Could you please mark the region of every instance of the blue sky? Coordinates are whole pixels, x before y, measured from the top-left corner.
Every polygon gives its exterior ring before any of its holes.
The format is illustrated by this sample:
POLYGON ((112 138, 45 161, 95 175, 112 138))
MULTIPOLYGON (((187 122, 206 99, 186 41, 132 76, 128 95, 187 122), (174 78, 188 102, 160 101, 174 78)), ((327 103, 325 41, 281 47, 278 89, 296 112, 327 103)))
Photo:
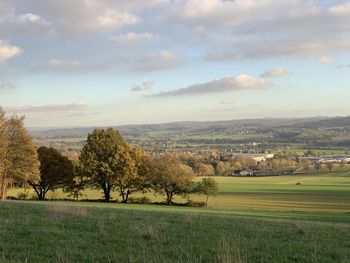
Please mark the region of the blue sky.
POLYGON ((140 123, 154 123, 189 120, 215 120, 272 117, 339 116, 349 115, 350 77, 350 1, 303 0, 225 0, 127 0, 54 0, 48 1, 26 0, 0 0, 0 104, 10 113, 25 114, 27 125, 32 127, 99 126, 140 123))

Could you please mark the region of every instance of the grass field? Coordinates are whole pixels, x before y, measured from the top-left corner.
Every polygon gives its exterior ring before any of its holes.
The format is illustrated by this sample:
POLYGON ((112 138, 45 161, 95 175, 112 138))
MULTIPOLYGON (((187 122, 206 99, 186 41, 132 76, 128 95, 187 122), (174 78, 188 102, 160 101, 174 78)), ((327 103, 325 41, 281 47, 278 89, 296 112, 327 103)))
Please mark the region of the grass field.
MULTIPOLYGON (((218 196, 209 198, 209 204, 210 208, 225 209, 254 210, 282 211, 331 212, 345 213, 343 212, 350 212, 350 173, 326 173, 324 174, 310 175, 262 177, 214 177, 218 182, 220 190, 218 196)), ((101 193, 96 190, 86 190, 84 198, 91 199, 98 199, 102 197, 101 193)), ((58 190, 48 194, 48 198, 54 199, 67 197, 65 194, 58 190)), ((159 202, 164 200, 164 197, 154 195, 150 193, 145 195, 152 200, 159 202)), ((15 197, 24 190, 18 189, 11 189, 8 194, 15 197)), ((203 196, 193 196, 189 197, 195 201, 205 200, 203 196)), ((177 197, 174 201, 181 202, 187 201, 181 197, 177 197)), ((118 199, 118 194, 114 192, 114 197, 118 199)), ((30 195, 35 195, 32 191, 30 195)), ((135 195, 139 197, 142 195, 135 195)))
MULTIPOLYGON (((287 176, 242 178, 234 177, 216 177, 220 190, 218 196, 210 199, 210 208, 195 208, 179 206, 171 206, 88 202, 36 201, 9 201, 0 203, 0 262, 345 262, 350 262, 350 177, 348 173, 326 173, 328 174, 287 176)), ((95 190, 87 190, 86 194, 89 199, 101 198, 101 194, 95 190)), ((61 198, 66 197, 60 190, 50 194, 50 198, 61 198)), ((153 201, 160 201, 163 197, 146 194, 153 201)), ((23 190, 13 189, 8 192, 14 196, 23 190)), ((191 196, 193 200, 203 200, 201 196, 191 196)), ((177 202, 184 202, 184 198, 177 198, 177 202)))
POLYGON ((333 222, 333 217, 321 222, 314 218, 309 220, 296 220, 267 217, 238 215, 226 210, 221 210, 157 206, 151 205, 131 205, 88 203, 81 204, 72 202, 60 202, 8 201, 0 204, 0 262, 345 262, 350 262, 350 223, 333 222))

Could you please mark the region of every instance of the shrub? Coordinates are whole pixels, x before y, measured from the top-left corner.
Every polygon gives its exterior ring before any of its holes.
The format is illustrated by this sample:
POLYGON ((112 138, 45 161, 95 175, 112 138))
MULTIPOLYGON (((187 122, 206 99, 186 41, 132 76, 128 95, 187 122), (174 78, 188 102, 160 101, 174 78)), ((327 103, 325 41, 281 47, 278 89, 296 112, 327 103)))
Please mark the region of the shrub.
POLYGON ((186 203, 186 206, 193 207, 206 207, 206 202, 200 201, 187 200, 189 201, 186 203))
POLYGON ((147 204, 151 203, 151 201, 148 197, 142 196, 144 197, 129 197, 129 201, 130 203, 139 204, 147 204))
POLYGON ((26 200, 29 196, 27 192, 21 192, 17 194, 17 198, 21 200, 26 200))

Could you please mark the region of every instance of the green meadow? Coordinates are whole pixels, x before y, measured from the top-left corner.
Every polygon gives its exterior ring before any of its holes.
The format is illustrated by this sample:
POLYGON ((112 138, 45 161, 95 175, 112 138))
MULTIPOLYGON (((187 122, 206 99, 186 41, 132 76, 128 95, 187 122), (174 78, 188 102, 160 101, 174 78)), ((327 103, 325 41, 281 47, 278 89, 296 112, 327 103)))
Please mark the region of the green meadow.
MULTIPOLYGON (((209 198, 209 208, 203 208, 149 204, 121 204, 114 201, 109 203, 65 201, 7 201, 0 204, 0 262, 345 262, 350 262, 350 175, 346 173, 324 173, 326 174, 266 177, 215 177, 219 184, 219 195, 209 198)), ((97 190, 85 190, 86 199, 97 199, 102 196, 97 190)), ((62 191, 56 190, 47 197, 57 199, 68 197, 62 191)), ((161 202, 163 197, 149 193, 145 195, 154 202, 161 202)), ((16 196, 23 189, 10 189, 9 195, 16 196)), ((204 196, 189 196, 194 201, 202 201, 204 196)), ((177 196, 177 203, 186 202, 187 198, 177 196)), ((113 197, 118 198, 117 192, 113 197)))
MULTIPOLYGON (((226 209, 253 210, 282 211, 331 212, 350 212, 350 175, 348 172, 338 173, 329 173, 306 175, 274 176, 270 177, 226 177, 220 176, 214 177, 217 181, 219 185, 219 195, 209 198, 209 208, 226 209)), ((82 199, 101 199, 101 193, 96 190, 86 190, 82 199)), ((174 199, 177 203, 185 202, 188 198, 194 201, 203 201, 205 196, 192 195, 186 198, 180 196, 174 199)), ((48 199, 60 199, 67 198, 68 195, 59 190, 48 193, 48 199)), ((162 202, 165 197, 148 193, 143 195, 141 194, 132 195, 135 197, 147 196, 152 202, 162 202)), ((22 193, 23 189, 10 189, 8 195, 15 197, 22 193)), ((118 193, 114 193, 114 198, 118 200, 118 193)), ((30 191, 30 196, 35 197, 34 192, 30 191)))
POLYGON ((0 204, 0 262, 345 262, 350 262, 350 226, 349 215, 331 214, 327 217, 321 213, 314 213, 307 218, 306 213, 286 212, 250 213, 228 210, 148 205, 60 202, 8 201, 0 204))

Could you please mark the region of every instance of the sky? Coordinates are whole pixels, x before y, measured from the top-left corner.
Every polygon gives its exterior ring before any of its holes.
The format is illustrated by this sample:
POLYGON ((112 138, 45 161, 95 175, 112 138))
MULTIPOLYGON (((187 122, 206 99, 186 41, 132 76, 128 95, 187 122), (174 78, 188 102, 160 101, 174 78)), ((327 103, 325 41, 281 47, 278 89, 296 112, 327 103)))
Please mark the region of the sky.
POLYGON ((10 114, 25 115, 27 127, 62 127, 95 126, 183 121, 223 120, 253 118, 278 117, 350 116, 350 1, 324 0, 105 0, 0 0, 0 105, 10 114))

